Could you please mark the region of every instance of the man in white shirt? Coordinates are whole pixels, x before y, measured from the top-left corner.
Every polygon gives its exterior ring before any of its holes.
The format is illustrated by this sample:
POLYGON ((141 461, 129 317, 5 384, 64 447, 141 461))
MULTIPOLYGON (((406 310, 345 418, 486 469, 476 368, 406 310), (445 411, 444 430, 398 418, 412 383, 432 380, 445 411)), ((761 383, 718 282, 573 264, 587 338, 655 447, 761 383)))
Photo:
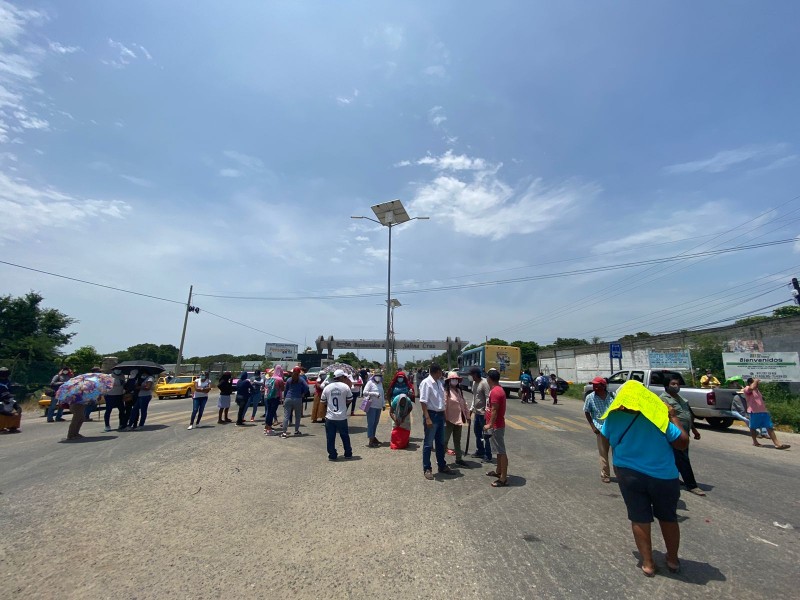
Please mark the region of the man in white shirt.
POLYGON ((442 368, 437 364, 432 362, 430 369, 430 375, 420 383, 420 405, 423 411, 424 439, 422 456, 424 477, 429 480, 434 480, 431 462, 431 451, 434 446, 439 474, 453 474, 453 470, 445 463, 445 445, 444 441, 445 423, 444 411, 445 405, 442 368))
POLYGON ((352 448, 350 440, 348 424, 348 405, 354 401, 348 378, 343 370, 339 369, 334 372, 334 381, 324 387, 320 401, 326 405, 325 425, 327 445, 328 459, 332 461, 336 460, 338 456, 336 448, 336 433, 340 435, 344 448, 344 459, 352 459, 352 448))

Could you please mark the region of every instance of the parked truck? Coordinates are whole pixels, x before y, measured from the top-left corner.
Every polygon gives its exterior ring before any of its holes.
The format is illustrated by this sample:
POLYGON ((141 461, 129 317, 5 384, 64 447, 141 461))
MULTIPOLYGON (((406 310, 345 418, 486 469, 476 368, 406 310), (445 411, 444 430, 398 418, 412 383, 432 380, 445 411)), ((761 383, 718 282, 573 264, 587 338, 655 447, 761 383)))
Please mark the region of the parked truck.
MULTIPOLYGON (((738 390, 722 388, 713 389, 686 387, 684 379, 679 372, 668 370, 631 369, 616 372, 606 379, 609 391, 616 391, 621 385, 630 380, 640 381, 651 391, 659 396, 665 392, 665 384, 672 379, 678 379, 681 384, 681 396, 687 400, 695 419, 704 419, 710 427, 722 429, 730 427, 737 418, 731 411, 733 398, 738 390)), ((592 390, 592 384, 587 384, 584 388, 584 399, 592 390)))

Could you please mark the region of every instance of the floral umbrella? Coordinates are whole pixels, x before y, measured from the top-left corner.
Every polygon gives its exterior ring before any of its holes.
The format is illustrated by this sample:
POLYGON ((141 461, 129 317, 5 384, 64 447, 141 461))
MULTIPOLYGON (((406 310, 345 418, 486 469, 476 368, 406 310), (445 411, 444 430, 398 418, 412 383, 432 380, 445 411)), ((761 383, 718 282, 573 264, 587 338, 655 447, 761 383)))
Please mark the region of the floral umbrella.
POLYGON ((353 379, 357 377, 357 370, 353 367, 347 364, 343 363, 335 363, 324 368, 319 373, 327 376, 328 373, 332 373, 340 369, 344 371, 349 378, 353 379))
POLYGON ((113 378, 110 374, 94 373, 88 373, 76 376, 63 383, 58 389, 55 398, 56 403, 60 405, 81 404, 88 404, 93 402, 97 402, 100 397, 111 389, 114 384, 113 378))

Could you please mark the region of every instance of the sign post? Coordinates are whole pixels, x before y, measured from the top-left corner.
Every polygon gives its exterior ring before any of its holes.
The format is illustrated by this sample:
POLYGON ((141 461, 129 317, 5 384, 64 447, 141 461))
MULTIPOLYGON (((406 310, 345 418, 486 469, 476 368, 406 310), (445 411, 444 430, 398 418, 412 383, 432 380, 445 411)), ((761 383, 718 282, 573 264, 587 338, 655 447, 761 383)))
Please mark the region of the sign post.
POLYGON ((619 361, 619 369, 622 370, 622 347, 621 343, 617 342, 613 342, 609 344, 609 351, 611 372, 612 374, 614 369, 613 364, 613 359, 618 357, 619 361))

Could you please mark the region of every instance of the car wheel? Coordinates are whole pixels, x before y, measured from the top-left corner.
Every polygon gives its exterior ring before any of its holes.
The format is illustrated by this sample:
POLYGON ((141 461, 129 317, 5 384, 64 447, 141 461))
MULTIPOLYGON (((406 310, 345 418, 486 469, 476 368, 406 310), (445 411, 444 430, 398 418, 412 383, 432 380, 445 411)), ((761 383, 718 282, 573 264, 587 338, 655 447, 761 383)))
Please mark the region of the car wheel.
POLYGON ((183 397, 186 398, 190 398, 192 395, 191 389, 187 389, 183 397))
POLYGON ((732 426, 734 419, 730 418, 706 418, 707 421, 710 427, 716 429, 726 429, 732 426))

